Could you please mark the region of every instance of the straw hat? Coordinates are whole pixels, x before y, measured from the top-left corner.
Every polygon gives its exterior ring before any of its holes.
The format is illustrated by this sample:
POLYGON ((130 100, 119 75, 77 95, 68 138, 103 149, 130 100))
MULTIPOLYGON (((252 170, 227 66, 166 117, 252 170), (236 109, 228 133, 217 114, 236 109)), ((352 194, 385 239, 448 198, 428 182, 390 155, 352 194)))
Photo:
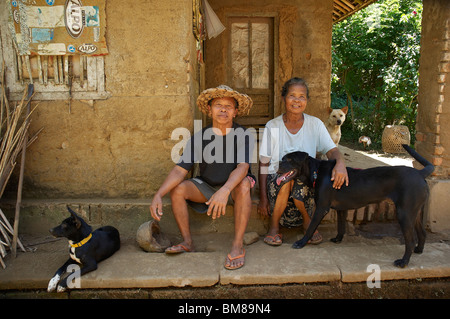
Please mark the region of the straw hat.
POLYGON ((236 91, 225 85, 221 85, 216 88, 212 88, 204 90, 199 96, 197 100, 197 104, 199 108, 203 113, 208 114, 208 102, 215 98, 230 97, 235 98, 238 103, 238 116, 248 115, 253 103, 252 99, 247 95, 236 91))

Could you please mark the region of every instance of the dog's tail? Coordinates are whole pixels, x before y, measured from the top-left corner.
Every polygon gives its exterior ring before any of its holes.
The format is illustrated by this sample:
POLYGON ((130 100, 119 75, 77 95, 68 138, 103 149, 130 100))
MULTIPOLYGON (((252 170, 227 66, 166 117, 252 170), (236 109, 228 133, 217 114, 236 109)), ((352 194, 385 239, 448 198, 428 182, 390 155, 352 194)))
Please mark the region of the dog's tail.
POLYGON ((425 167, 423 169, 419 171, 421 175, 425 178, 431 174, 434 170, 435 167, 428 161, 420 155, 414 150, 406 144, 402 144, 403 148, 416 160, 422 165, 425 167))

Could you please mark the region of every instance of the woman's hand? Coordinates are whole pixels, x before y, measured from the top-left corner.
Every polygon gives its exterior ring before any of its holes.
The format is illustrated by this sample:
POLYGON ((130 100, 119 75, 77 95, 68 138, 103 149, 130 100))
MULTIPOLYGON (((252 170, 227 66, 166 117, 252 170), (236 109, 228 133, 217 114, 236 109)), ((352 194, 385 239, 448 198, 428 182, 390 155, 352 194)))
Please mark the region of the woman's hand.
POLYGON ((345 182, 345 186, 348 186, 349 182, 348 174, 346 168, 345 161, 337 147, 336 147, 328 151, 326 155, 327 155, 328 159, 332 160, 336 160, 336 163, 332 171, 331 181, 333 181, 333 188, 338 189, 340 189, 345 182))
POLYGON ((257 213, 264 217, 269 217, 270 207, 267 197, 263 196, 265 197, 260 198, 257 208, 257 213))
POLYGON ((346 167, 345 164, 344 164, 340 162, 336 162, 336 164, 333 169, 332 172, 331 181, 333 181, 333 188, 338 189, 340 189, 345 182, 345 186, 348 186, 349 180, 346 167))
POLYGON ((260 157, 259 165, 258 169, 259 179, 260 197, 259 202, 257 208, 257 213, 263 217, 270 217, 270 206, 267 194, 267 182, 268 170, 270 162, 270 158, 266 157, 260 157))

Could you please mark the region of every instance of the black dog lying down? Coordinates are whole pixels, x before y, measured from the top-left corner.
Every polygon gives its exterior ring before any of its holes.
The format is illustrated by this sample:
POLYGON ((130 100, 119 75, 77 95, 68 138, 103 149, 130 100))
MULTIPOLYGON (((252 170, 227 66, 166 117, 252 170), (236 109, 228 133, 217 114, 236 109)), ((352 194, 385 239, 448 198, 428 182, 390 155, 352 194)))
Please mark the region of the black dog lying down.
POLYGON ((106 226, 99 228, 93 232, 91 226, 89 225, 71 209, 67 207, 72 216, 66 219, 57 227, 50 229, 50 233, 56 237, 65 237, 69 239, 70 248, 69 252, 70 256, 66 263, 58 269, 53 277, 50 281, 47 288, 48 292, 52 292, 57 288, 58 293, 67 290, 67 277, 60 281, 61 277, 67 270, 68 266, 75 264, 81 265, 81 269, 74 273, 74 278, 78 278, 87 273, 97 269, 97 263, 113 255, 116 251, 120 249, 120 236, 118 230, 111 226, 106 226))
POLYGON ((425 178, 433 172, 434 166, 422 157, 407 145, 403 145, 406 151, 425 167, 421 170, 403 166, 378 167, 366 169, 357 169, 347 168, 349 179, 349 186, 344 186, 337 190, 332 187, 331 173, 336 161, 322 161, 309 157, 307 153, 301 152, 294 152, 284 156, 279 166, 277 184, 285 183, 295 177, 298 178, 311 187, 315 184, 315 198, 316 208, 309 226, 303 238, 293 244, 293 248, 303 248, 310 239, 323 218, 328 212, 330 208, 336 209, 338 216, 338 235, 332 241, 337 243, 341 241, 345 233, 345 223, 347 210, 355 209, 390 198, 396 205, 397 217, 405 239, 405 252, 403 257, 394 262, 395 266, 403 268, 408 265, 412 252, 419 253, 423 252, 426 234, 422 221, 423 209, 429 194, 429 190, 425 178), (418 245, 414 250, 414 228, 418 239, 418 245))

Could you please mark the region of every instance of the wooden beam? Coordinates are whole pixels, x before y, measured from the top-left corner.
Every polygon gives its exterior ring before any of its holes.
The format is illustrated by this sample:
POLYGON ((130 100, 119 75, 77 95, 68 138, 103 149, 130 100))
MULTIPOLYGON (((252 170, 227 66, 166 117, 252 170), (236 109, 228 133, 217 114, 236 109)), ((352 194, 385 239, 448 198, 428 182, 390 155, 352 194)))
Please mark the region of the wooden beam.
POLYGON ((339 0, 335 0, 335 3, 340 6, 348 12, 353 10, 352 9, 352 8, 347 6, 347 5, 342 2, 339 0))
POLYGON ((352 2, 355 9, 354 10, 350 10, 344 11, 344 9, 348 8, 347 6, 343 7, 342 6, 342 2, 340 1, 350 2, 350 0, 334 0, 334 8, 338 10, 343 12, 343 13, 339 18, 335 19, 334 18, 333 24, 337 23, 345 19, 350 16, 356 12, 361 10, 373 3, 374 3, 378 0, 353 0, 352 2))
POLYGON ((355 6, 352 5, 349 1, 345 0, 340 0, 353 10, 355 10, 355 6))
POLYGON ((335 4, 334 7, 336 9, 340 11, 344 14, 347 14, 351 12, 346 11, 341 7, 335 4))

